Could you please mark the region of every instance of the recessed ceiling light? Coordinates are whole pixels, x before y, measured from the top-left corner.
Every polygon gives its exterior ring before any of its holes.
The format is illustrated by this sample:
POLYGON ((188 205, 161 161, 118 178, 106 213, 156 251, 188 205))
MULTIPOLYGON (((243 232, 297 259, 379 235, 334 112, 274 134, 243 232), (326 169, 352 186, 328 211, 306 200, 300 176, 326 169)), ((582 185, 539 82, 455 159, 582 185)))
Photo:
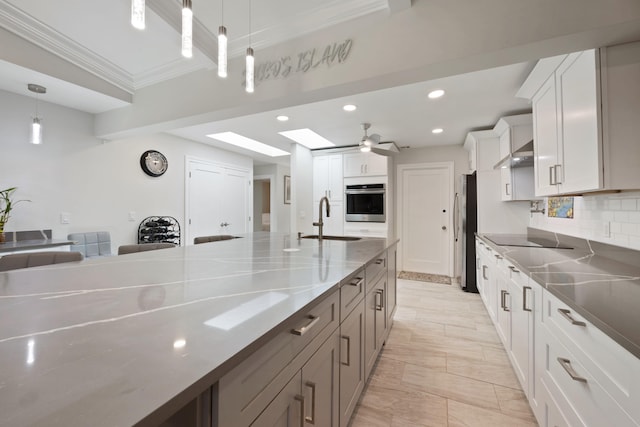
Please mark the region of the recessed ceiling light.
POLYGON ((307 128, 294 130, 281 132, 278 133, 310 149, 322 148, 335 146, 335 144, 329 141, 311 130, 307 128))
POLYGON ((253 151, 273 157, 288 155, 290 155, 290 153, 257 141, 232 132, 224 132, 220 133, 206 135, 207 137, 253 151))
POLYGON ((443 132, 443 129, 441 128, 434 128, 431 133, 438 134, 443 132))
POLYGON ((347 111, 349 112, 354 111, 358 108, 354 105, 352 104, 348 104, 343 106, 343 110, 347 111))
POLYGON ((289 117, 285 115, 279 115, 276 117, 278 121, 284 122, 289 120, 289 117))
POLYGON ((435 99, 440 97, 444 95, 445 91, 441 89, 437 89, 430 92, 429 91, 428 97, 431 99, 435 99))

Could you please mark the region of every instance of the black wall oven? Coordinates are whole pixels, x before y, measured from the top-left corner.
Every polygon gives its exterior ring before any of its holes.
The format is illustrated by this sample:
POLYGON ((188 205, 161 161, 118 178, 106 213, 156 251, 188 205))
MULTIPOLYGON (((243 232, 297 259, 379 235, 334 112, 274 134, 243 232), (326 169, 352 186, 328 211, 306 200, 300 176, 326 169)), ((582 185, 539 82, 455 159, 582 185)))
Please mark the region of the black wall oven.
POLYGON ((347 185, 345 191, 346 199, 345 220, 348 222, 386 222, 385 207, 385 184, 361 184, 359 185, 347 185))

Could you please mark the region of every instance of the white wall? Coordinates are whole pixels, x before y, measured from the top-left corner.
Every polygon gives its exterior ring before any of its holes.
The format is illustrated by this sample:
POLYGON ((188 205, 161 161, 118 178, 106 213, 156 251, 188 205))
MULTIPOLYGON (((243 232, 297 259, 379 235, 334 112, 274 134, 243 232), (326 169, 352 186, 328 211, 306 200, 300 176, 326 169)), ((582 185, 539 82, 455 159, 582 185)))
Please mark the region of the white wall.
POLYGON ((7 226, 7 231, 31 229, 52 229, 54 238, 65 238, 69 232, 107 230, 112 235, 112 248, 115 252, 120 244, 137 243, 137 227, 144 217, 154 215, 167 215, 176 217, 184 231, 185 155, 252 169, 252 162, 250 158, 165 134, 158 134, 104 143, 93 136, 93 116, 79 111, 41 102, 39 107, 44 123, 44 145, 35 146, 28 143, 29 123, 35 108, 34 99, 0 91, 0 188, 17 187, 16 198, 30 199, 31 203, 22 203, 17 206, 7 226), (139 163, 140 155, 147 149, 158 149, 168 158, 169 168, 163 176, 154 179, 142 173, 139 163), (69 212, 71 220, 67 226, 60 223, 60 212, 69 212), (128 221, 129 212, 135 212, 135 221, 128 221))
MULTIPOLYGON (((529 222, 531 227, 587 239, 598 241, 609 244, 640 250, 640 191, 624 192, 617 194, 574 197, 574 219, 549 218, 547 212, 543 215, 539 213, 531 214, 529 222), (610 237, 605 234, 605 226, 610 227, 610 237)), ((545 199, 545 210, 548 210, 547 199, 545 199)))

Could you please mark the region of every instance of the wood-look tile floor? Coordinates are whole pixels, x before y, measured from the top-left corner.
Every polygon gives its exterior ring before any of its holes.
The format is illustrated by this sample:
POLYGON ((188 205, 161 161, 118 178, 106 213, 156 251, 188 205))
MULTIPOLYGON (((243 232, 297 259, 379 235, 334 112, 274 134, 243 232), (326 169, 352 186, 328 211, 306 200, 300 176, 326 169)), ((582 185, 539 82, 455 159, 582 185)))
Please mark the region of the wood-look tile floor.
POLYGON ((392 330, 353 416, 351 427, 374 427, 457 426, 490 427, 538 426, 494 327, 478 294, 465 293, 455 286, 398 279, 398 305, 392 330))

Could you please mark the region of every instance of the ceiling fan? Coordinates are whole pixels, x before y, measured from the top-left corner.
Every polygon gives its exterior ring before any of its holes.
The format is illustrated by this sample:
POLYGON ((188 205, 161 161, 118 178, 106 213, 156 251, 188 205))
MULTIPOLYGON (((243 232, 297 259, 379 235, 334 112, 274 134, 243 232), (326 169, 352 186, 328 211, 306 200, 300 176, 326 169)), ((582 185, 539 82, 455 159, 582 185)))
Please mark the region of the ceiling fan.
POLYGON ((371 125, 370 123, 362 123, 361 126, 363 130, 364 134, 358 146, 361 152, 371 152, 382 155, 387 156, 396 154, 399 151, 395 143, 391 142, 380 143, 381 138, 379 134, 374 134, 368 135, 367 132, 371 125))

